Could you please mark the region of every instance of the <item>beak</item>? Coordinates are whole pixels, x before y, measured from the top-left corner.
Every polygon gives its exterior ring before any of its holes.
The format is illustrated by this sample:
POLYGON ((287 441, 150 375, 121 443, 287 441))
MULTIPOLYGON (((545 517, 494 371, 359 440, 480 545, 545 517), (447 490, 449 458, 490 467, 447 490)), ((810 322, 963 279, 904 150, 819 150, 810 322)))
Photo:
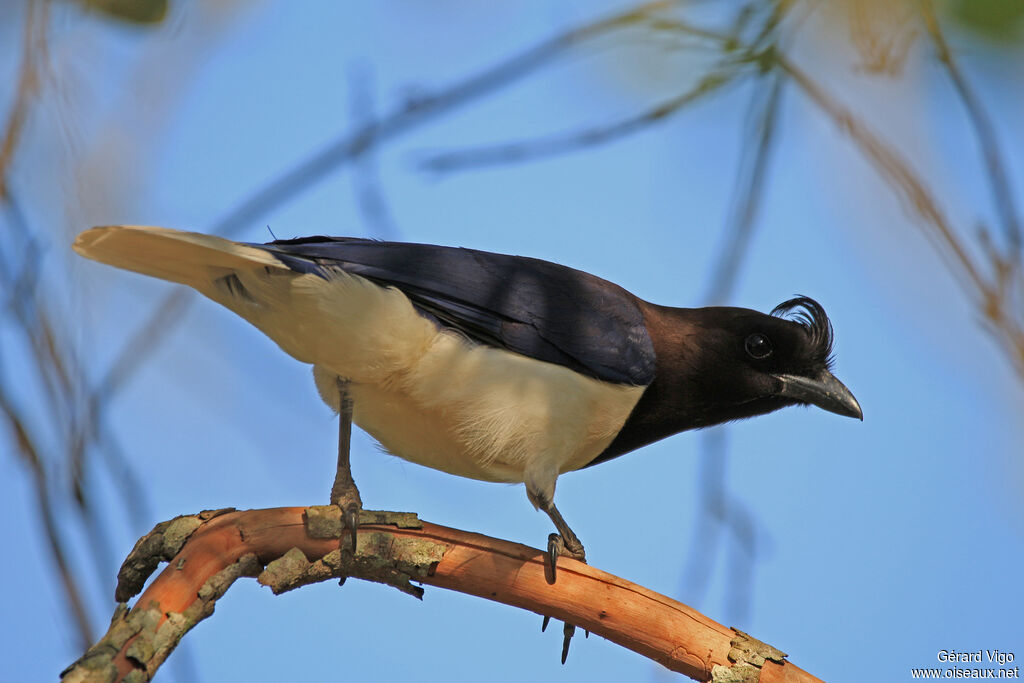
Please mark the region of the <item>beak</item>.
POLYGON ((797 401, 815 405, 827 411, 844 416, 853 417, 863 420, 862 409, 853 394, 831 373, 826 370, 817 378, 811 378, 795 375, 784 374, 775 376, 783 383, 778 395, 797 401))

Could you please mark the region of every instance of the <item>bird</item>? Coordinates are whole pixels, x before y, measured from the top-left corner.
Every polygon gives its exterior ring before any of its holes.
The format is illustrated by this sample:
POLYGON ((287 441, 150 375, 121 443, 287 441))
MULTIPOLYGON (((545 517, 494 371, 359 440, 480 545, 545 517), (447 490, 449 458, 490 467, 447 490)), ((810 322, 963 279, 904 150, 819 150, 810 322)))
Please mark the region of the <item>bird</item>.
POLYGON ((588 273, 544 260, 455 247, 344 237, 311 236, 260 243, 237 242, 211 235, 151 226, 110 225, 80 232, 72 249, 89 259, 191 287, 250 322, 295 359, 311 365, 320 397, 340 416, 338 468, 330 500, 342 507, 353 545, 362 501, 349 469, 348 440, 353 420, 394 456, 459 476, 488 481, 524 483, 529 503, 549 516, 557 532, 548 537, 546 574, 553 584, 559 555, 586 561, 584 546, 553 503, 559 475, 600 464, 675 434, 768 413, 793 405, 811 405, 839 415, 863 419, 862 409, 852 393, 832 374, 834 329, 822 306, 806 295, 789 298, 769 313, 734 307, 677 308, 647 302, 618 285, 588 273))

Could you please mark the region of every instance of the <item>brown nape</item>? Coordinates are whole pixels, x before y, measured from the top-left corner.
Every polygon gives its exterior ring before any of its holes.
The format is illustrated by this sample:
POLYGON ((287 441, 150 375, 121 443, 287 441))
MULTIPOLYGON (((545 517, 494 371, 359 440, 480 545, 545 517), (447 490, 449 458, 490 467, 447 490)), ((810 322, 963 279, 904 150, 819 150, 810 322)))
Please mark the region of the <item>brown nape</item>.
POLYGON ((677 433, 771 412, 795 402, 771 395, 775 380, 741 362, 737 363, 734 355, 743 338, 739 330, 755 322, 791 324, 755 311, 735 308, 711 308, 687 309, 666 307, 639 301, 656 355, 656 374, 614 441, 589 466, 618 456, 677 433))

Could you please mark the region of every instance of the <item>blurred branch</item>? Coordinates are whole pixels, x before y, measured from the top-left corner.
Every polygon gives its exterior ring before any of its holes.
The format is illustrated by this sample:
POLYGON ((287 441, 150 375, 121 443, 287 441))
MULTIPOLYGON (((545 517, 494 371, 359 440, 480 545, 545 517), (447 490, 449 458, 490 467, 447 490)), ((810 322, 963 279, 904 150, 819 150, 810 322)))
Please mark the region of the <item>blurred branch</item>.
POLYGON ((100 406, 111 399, 140 367, 146 358, 150 356, 161 341, 169 335, 170 328, 186 312, 191 292, 182 288, 176 288, 161 300, 140 329, 127 341, 111 367, 98 382, 89 399, 90 414, 93 420, 99 420, 100 406))
MULTIPOLYGON (((376 147, 369 147, 355 158, 355 167, 352 177, 354 192, 360 212, 369 232, 382 239, 396 239, 399 232, 391 215, 381 187, 374 151, 376 147)), ((352 119, 357 127, 365 125, 376 117, 370 73, 362 66, 352 68, 350 75, 350 94, 352 119)))
MULTIPOLYGON (((925 236, 931 240, 969 296, 979 305, 988 329, 993 335, 1018 373, 1024 380, 1024 324, 1012 286, 1019 281, 1019 267, 1021 256, 1017 218, 994 136, 980 106, 974 109, 981 116, 973 120, 982 124, 977 134, 984 141, 993 191, 1001 208, 1005 227, 1014 252, 1010 257, 1001 254, 982 238, 981 246, 987 259, 984 264, 973 257, 928 186, 891 144, 882 139, 782 52, 770 46, 758 52, 767 68, 777 68, 798 86, 802 92, 844 132, 923 221, 925 236), (989 278, 983 274, 986 270, 991 273, 989 278)), ((738 43, 735 34, 719 32, 677 21, 671 24, 675 29, 717 41, 726 50, 739 49, 753 52, 756 44, 738 43)), ((967 88, 968 101, 978 103, 967 88)))
MULTIPOLYGON (((706 593, 723 529, 729 532, 735 542, 732 547, 745 553, 746 557, 734 560, 730 565, 731 574, 728 609, 731 623, 743 623, 747 620, 752 588, 751 567, 760 549, 757 521, 740 499, 730 494, 725 482, 728 459, 727 425, 702 431, 699 437, 700 451, 698 498, 698 514, 694 519, 696 528, 683 579, 687 596, 698 596, 706 593)), ((763 189, 777 132, 783 80, 776 71, 761 75, 761 81, 752 96, 748 117, 748 127, 741 145, 742 155, 731 204, 732 208, 721 253, 713 270, 706 302, 710 305, 723 305, 729 302, 745 257, 752 244, 753 230, 763 194, 763 189)))
MULTIPOLYGON (((17 327, 25 336, 48 403, 47 412, 57 425, 65 425, 65 437, 73 431, 75 384, 68 370, 66 348, 59 341, 51 320, 37 299, 37 290, 40 256, 38 246, 30 231, 18 221, 22 218, 11 193, 8 175, 29 117, 32 102, 38 92, 40 63, 45 60, 49 3, 38 0, 26 2, 21 61, 17 89, 0 144, 0 203, 8 207, 9 224, 22 228, 20 239, 25 242, 18 259, 19 272, 15 272, 13 262, 8 260, 6 250, 13 240, 0 244, 0 289, 6 293, 2 308, 13 315, 17 327)), ((9 393, 6 377, 0 374, 0 407, 14 444, 13 451, 19 454, 31 473, 34 483, 36 505, 54 567, 64 589, 79 642, 88 644, 94 638, 76 572, 71 569, 59 531, 48 468, 42 455, 43 451, 9 393)))
POLYGON ((46 537, 48 547, 67 597, 71 613, 81 647, 87 647, 93 640, 92 629, 75 573, 71 569, 64 551, 50 494, 48 477, 44 462, 27 426, 7 392, 5 384, 0 377, 0 409, 14 438, 17 451, 31 471, 35 485, 37 509, 46 537))
POLYGON ((803 70, 781 55, 777 55, 778 64, 813 103, 831 118, 856 144, 878 171, 915 211, 929 229, 925 231, 946 259, 954 275, 959 278, 966 291, 980 306, 990 329, 1024 380, 1024 330, 1017 311, 1010 304, 1012 293, 1007 290, 1006 283, 1012 281, 1010 268, 994 251, 988 253, 994 281, 990 281, 982 273, 983 266, 972 257, 931 191, 894 148, 875 134, 850 111, 830 95, 803 70))
POLYGON ((788 7, 788 3, 775 4, 753 40, 745 44, 738 37, 751 21, 752 5, 744 5, 738 13, 731 33, 727 35, 699 27, 679 19, 648 12, 641 17, 641 24, 660 33, 685 34, 703 41, 717 43, 721 52, 719 64, 707 70, 694 87, 647 110, 613 123, 585 130, 559 134, 536 139, 465 150, 458 150, 428 155, 419 165, 425 170, 435 172, 450 172, 501 164, 517 163, 572 152, 610 142, 635 133, 669 118, 689 105, 746 75, 749 68, 763 70, 771 64, 768 58, 774 49, 775 32, 788 7))
MULTIPOLYGON (((21 244, 12 244, 13 239, 0 244, 0 289, 11 294, 4 307, 12 314, 15 329, 24 336, 46 405, 41 410, 52 419, 53 431, 61 436, 60 452, 66 455, 71 497, 75 502, 90 538, 86 547, 97 568, 97 577, 109 573, 109 538, 89 497, 86 479, 88 475, 87 453, 98 426, 89 422, 90 411, 85 410, 84 395, 87 390, 88 379, 74 346, 61 331, 44 296, 39 290, 39 275, 43 270, 41 249, 16 196, 8 187, 8 195, 0 202, 6 205, 5 218, 11 237, 21 240, 21 244), (7 248, 17 249, 20 272, 15 274, 8 265, 7 248)), ((119 491, 128 511, 140 510, 141 490, 121 485, 119 491)), ((128 462, 123 461, 110 469, 116 481, 127 483, 137 481, 128 462)), ((107 454, 106 462, 112 466, 118 456, 107 454)), ((108 449, 114 445, 111 440, 108 449)))
POLYGON ((433 585, 550 616, 579 626, 699 681, 819 681, 783 658, 787 655, 743 633, 717 623, 681 603, 590 566, 566 558, 560 559, 557 585, 547 584, 543 552, 523 545, 422 522, 409 513, 364 512, 359 527, 357 552, 338 549, 343 531, 338 507, 326 507, 211 511, 162 523, 138 542, 119 573, 117 598, 124 601, 139 591, 162 560, 171 563, 139 597, 131 610, 120 604, 106 636, 63 673, 64 682, 129 680, 148 681, 181 639, 197 623, 213 613, 215 603, 240 576, 256 576, 276 594, 328 579, 354 577, 387 584, 420 598, 424 590, 410 582, 433 585))
POLYGON ((31 102, 38 90, 39 84, 38 63, 38 55, 44 53, 49 6, 49 2, 42 0, 28 0, 25 9, 25 21, 23 31, 22 61, 19 70, 18 85, 11 112, 8 118, 0 145, 0 202, 7 198, 7 173, 11 165, 27 119, 31 102))
POLYGON ((729 62, 727 66, 708 72, 692 89, 665 101, 646 111, 610 124, 585 130, 559 134, 537 139, 471 149, 432 154, 419 163, 424 170, 435 172, 447 172, 467 170, 486 166, 524 162, 575 151, 608 143, 639 131, 649 126, 667 119, 704 96, 717 91, 740 76, 742 71, 735 62, 729 62))
POLYGON ((723 305, 730 299, 745 257, 751 246, 754 225, 761 202, 767 170, 777 131, 783 80, 776 72, 762 76, 764 83, 755 92, 751 102, 750 113, 752 124, 741 147, 743 155, 731 205, 732 213, 725 232, 724 245, 713 271, 706 300, 709 305, 723 305))
POLYGON ((1013 252, 1013 258, 1019 263, 1024 254, 1019 216, 1008 180, 1000 149, 991 120, 959 68, 946 40, 936 15, 933 0, 921 0, 922 14, 926 28, 936 48, 938 59, 946 70, 957 94, 963 104, 978 140, 989 177, 989 183, 1006 238, 1013 252))

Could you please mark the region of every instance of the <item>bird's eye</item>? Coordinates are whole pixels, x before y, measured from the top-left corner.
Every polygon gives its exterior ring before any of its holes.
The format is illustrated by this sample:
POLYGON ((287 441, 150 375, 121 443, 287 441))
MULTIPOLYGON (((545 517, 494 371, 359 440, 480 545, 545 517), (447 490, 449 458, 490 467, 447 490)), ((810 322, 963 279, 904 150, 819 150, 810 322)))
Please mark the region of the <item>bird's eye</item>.
POLYGON ((755 333, 748 336, 745 341, 745 350, 753 359, 761 359, 765 358, 771 354, 773 350, 772 342, 763 334, 759 333, 755 333))

